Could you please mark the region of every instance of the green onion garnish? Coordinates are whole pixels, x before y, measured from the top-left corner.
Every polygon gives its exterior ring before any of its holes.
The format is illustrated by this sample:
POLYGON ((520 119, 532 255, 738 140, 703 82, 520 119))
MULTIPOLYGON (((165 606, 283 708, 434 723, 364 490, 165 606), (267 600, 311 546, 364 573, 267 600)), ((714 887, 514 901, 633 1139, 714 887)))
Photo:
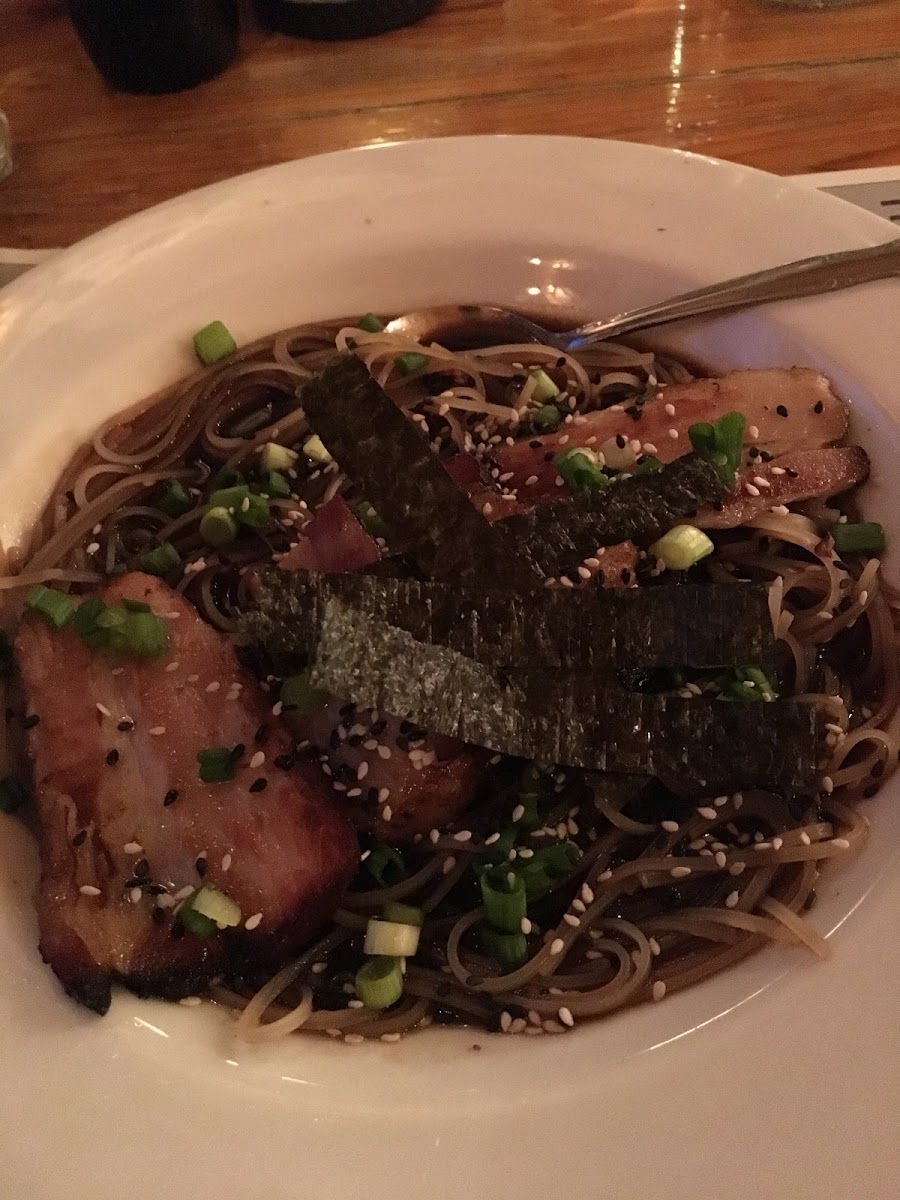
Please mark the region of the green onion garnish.
POLYGON ((186 901, 186 905, 193 913, 201 915, 214 922, 218 928, 237 927, 241 920, 241 910, 235 901, 224 892, 210 884, 205 884, 186 901))
POLYGON ((30 797, 29 790, 17 775, 9 775, 0 781, 0 812, 11 813, 26 804, 30 797))
POLYGON ((885 537, 882 525, 876 522, 851 523, 835 524, 830 531, 834 541, 835 549, 839 554, 856 552, 878 554, 885 550, 885 537))
POLYGON ((531 414, 531 421, 534 428, 541 432, 553 432, 559 428, 562 418, 559 408, 552 404, 545 404, 531 414))
POLYGON ((140 657, 158 657, 167 652, 169 645, 168 626, 163 619, 150 612, 128 614, 124 630, 125 652, 140 657))
POLYGON ((318 435, 312 435, 304 441, 302 449, 305 455, 312 461, 321 465, 325 465, 330 464, 333 460, 331 455, 318 435))
POLYGON ((735 475, 741 464, 745 418, 740 412, 728 412, 713 424, 703 422, 690 425, 688 432, 692 446, 697 454, 709 461, 725 484, 730 486, 734 481, 735 475))
POLYGON ((517 874, 524 882, 528 901, 549 891, 562 879, 568 876, 582 854, 574 843, 567 841, 556 843, 538 850, 531 859, 517 865, 517 874))
POLYGON ((272 470, 263 477, 261 484, 261 492, 271 498, 288 498, 291 493, 291 486, 286 476, 280 472, 272 470))
POLYGON ((399 1000, 403 993, 403 978, 401 966, 396 957, 378 956, 365 963, 358 971, 355 978, 355 987, 357 995, 365 1007, 375 1009, 385 1009, 399 1000))
POLYGON ((8 636, 4 630, 0 629, 0 678, 5 678, 9 676, 12 670, 13 658, 12 646, 8 636))
POLYGON ((213 481, 215 488, 220 489, 228 488, 244 484, 246 482, 242 473, 233 468, 227 467, 223 467, 217 474, 213 481))
POLYGON ((559 474, 571 490, 576 492, 607 487, 610 480, 603 472, 589 450, 584 450, 577 448, 567 448, 554 457, 553 463, 559 474))
POLYGON ((213 492, 208 501, 208 512, 223 509, 238 523, 257 530, 268 520, 270 513, 268 502, 261 496, 251 492, 247 484, 240 484, 231 487, 219 489, 213 492))
POLYGON ((521 877, 501 866, 482 871, 480 878, 481 893, 486 919, 495 929, 508 933, 518 933, 527 908, 525 885, 521 877))
POLYGON ((650 547, 650 551, 671 570, 687 570, 713 552, 714 545, 710 538, 701 530, 691 525, 677 525, 671 529, 650 547))
POLYGON ((227 508, 221 507, 209 508, 202 518, 199 527, 200 536, 206 544, 216 548, 225 547, 235 540, 238 534, 238 526, 236 521, 229 512, 227 508))
POLYGON ((405 872, 405 865, 403 857, 394 847, 381 843, 375 843, 365 861, 365 868, 379 886, 385 887, 397 882, 402 878, 405 872))
POLYGON ((514 966, 519 965, 527 959, 528 955, 527 939, 521 931, 514 933, 503 933, 483 923, 479 926, 478 937, 485 952, 497 961, 505 965, 514 966))
POLYGON ((164 542, 157 547, 141 555, 134 563, 135 568, 150 574, 162 577, 178 569, 181 565, 181 556, 170 542, 164 542))
POLYGON ((367 501, 361 501, 354 508, 354 514, 367 532, 373 537, 388 537, 389 532, 387 527, 372 505, 367 501))
POLYGON ((200 361, 206 365, 210 365, 228 356, 236 351, 237 345, 232 335, 221 321, 216 320, 210 323, 197 332, 193 338, 194 349, 200 361))
POLYGON ((775 687, 761 668, 753 666, 735 668, 719 678, 720 698, 729 701, 752 702, 771 702, 778 696, 775 687))
POLYGON ((540 369, 532 373, 532 379, 536 382, 531 394, 536 403, 544 404, 560 395, 560 389, 544 370, 540 369))
POLYGON ((263 472, 285 472, 294 467, 299 457, 298 453, 275 442, 268 442, 263 446, 260 456, 260 465, 263 472))
POLYGON ((364 331, 374 333, 380 333, 384 331, 385 327, 384 323, 373 313, 369 312, 362 316, 358 322, 358 328, 364 331))
POLYGON ((421 908, 394 901, 390 901, 385 904, 383 912, 383 917, 385 921, 411 925, 421 928, 424 920, 424 914, 421 908))
POLYGON ((25 606, 39 615, 54 629, 61 629, 70 619, 74 611, 74 606, 68 595, 64 592, 41 585, 37 585, 28 592, 25 598, 25 606))
POLYGON ((213 748, 199 751, 196 756, 199 766, 199 778, 206 783, 214 783, 230 781, 234 778, 235 768, 235 757, 233 748, 213 748))
POLYGON ((178 913, 178 918, 185 929, 202 939, 210 936, 216 931, 216 923, 210 918, 194 910, 191 903, 193 897, 189 897, 182 905, 178 913))
POLYGON ((155 506, 167 515, 173 518, 183 515, 190 510, 193 505, 193 499, 179 480, 171 480, 166 485, 164 489, 154 500, 155 506))
POLYGON ((98 624, 98 618, 105 612, 107 607, 99 597, 87 597, 76 609, 71 619, 71 627, 85 645, 92 649, 99 649, 105 647, 109 640, 109 631, 98 624))
POLYGON ((364 941, 364 953, 368 955, 385 955, 393 957, 413 957, 417 951, 420 934, 420 926, 384 920, 373 917, 368 920, 364 941))
POLYGON ((400 372, 405 375, 409 375, 422 370, 427 364, 428 360, 425 355, 417 352, 410 352, 398 355, 395 359, 395 365, 400 372))
POLYGON ((644 455, 631 470, 632 475, 643 475, 655 473, 662 469, 662 463, 658 458, 652 455, 644 455))

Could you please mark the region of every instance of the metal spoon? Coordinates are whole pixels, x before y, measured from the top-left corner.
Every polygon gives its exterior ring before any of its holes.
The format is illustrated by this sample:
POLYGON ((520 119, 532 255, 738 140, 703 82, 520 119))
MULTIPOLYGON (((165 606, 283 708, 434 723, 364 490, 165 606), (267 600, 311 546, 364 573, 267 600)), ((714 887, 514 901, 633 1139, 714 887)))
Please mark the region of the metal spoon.
POLYGON ((684 318, 731 310, 763 303, 825 293, 900 274, 900 239, 870 247, 811 257, 687 293, 681 296, 562 332, 554 332, 517 313, 493 305, 451 305, 424 309, 396 318, 387 325, 387 332, 401 334, 426 344, 436 340, 452 348, 502 341, 532 341, 565 350, 574 350, 590 344, 684 318))

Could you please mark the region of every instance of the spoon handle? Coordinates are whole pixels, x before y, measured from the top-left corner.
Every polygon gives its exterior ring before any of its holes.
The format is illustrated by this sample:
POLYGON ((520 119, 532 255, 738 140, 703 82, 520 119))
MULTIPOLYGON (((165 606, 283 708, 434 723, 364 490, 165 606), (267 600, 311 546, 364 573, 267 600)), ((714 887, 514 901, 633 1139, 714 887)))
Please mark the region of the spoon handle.
POLYGON ((807 258, 690 292, 674 298, 580 327, 569 336, 568 348, 573 349, 614 336, 619 336, 680 319, 768 302, 826 293, 900 274, 900 239, 861 249, 838 252, 807 258))

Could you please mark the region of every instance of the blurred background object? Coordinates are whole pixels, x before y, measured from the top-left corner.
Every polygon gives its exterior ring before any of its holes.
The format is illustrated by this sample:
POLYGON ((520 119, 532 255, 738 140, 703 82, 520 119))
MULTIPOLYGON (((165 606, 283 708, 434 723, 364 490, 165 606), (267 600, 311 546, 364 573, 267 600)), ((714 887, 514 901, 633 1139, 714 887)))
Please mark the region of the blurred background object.
POLYGON ((254 0, 255 11, 261 24, 273 30, 317 40, 345 40, 375 35, 406 26, 426 16, 438 6, 441 0, 254 0))
POLYGON ((69 10, 76 29, 87 52, 97 69, 111 86, 126 92, 155 94, 180 91, 195 86, 216 76, 230 64, 236 53, 239 27, 237 0, 69 0, 69 10))

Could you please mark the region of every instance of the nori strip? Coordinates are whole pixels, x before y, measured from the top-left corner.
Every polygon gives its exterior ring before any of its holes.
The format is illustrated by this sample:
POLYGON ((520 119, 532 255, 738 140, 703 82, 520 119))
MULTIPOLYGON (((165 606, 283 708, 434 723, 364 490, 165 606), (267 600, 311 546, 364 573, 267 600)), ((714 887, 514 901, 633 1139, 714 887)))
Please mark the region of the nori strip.
POLYGON ((242 632, 249 641, 262 644, 271 655, 302 658, 314 647, 329 597, 337 595, 367 615, 407 631, 420 642, 446 646, 479 662, 507 667, 534 667, 578 672, 645 671, 662 666, 698 669, 752 664, 768 667, 776 658, 766 587, 754 584, 683 584, 624 590, 543 588, 532 593, 512 592, 490 587, 349 574, 320 575, 274 568, 263 574, 253 608, 243 619, 242 632))
POLYGON ((447 648, 420 643, 407 632, 368 616, 336 596, 328 599, 312 664, 311 683, 358 705, 414 720, 420 727, 510 755, 594 770, 658 776, 700 793, 762 787, 786 794, 813 794, 819 722, 814 707, 791 700, 745 704, 627 692, 586 675, 534 674, 508 678, 447 648))
POLYGON ((447 472, 425 438, 370 375, 363 362, 351 355, 339 355, 318 375, 303 385, 298 397, 310 425, 345 473, 353 480, 405 550, 412 554, 429 576, 468 580, 489 575, 501 578, 508 587, 532 588, 540 584, 540 573, 483 516, 447 472))
POLYGON ((582 492, 577 496, 539 505, 527 512, 513 514, 499 523, 504 535, 545 575, 554 576, 573 570, 600 547, 631 541, 642 543, 652 541, 680 521, 688 520, 702 508, 720 503, 728 491, 711 464, 696 454, 688 454, 667 465, 657 472, 632 476, 601 490, 582 492))

